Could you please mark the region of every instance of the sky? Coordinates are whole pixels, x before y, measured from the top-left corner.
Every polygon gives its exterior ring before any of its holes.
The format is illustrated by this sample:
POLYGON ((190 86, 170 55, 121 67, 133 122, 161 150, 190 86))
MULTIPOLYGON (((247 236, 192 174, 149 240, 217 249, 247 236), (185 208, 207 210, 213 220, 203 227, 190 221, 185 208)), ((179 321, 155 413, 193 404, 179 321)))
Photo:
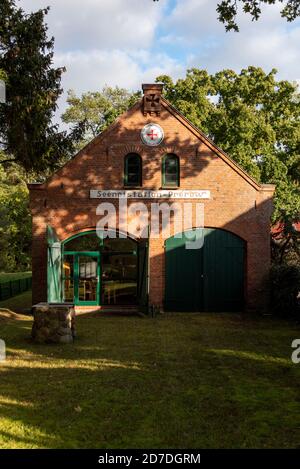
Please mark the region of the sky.
POLYGON ((225 32, 224 25, 217 20, 216 6, 219 0, 161 0, 157 2, 150 0, 21 0, 17 2, 27 13, 50 5, 50 11, 46 18, 49 29, 49 34, 55 38, 54 66, 66 66, 67 70, 62 79, 64 92, 59 104, 59 115, 66 108, 66 91, 71 88, 78 94, 88 91, 99 91, 105 84, 134 90, 141 89, 141 83, 153 82, 158 75, 165 74, 169 75, 175 80, 184 77, 187 69, 194 67, 206 69, 211 73, 227 68, 237 71, 249 65, 260 66, 267 72, 274 68, 278 69, 278 78, 300 82, 300 19, 288 24, 280 15, 280 5, 264 6, 261 20, 254 22, 243 13, 238 18, 240 33, 225 32))

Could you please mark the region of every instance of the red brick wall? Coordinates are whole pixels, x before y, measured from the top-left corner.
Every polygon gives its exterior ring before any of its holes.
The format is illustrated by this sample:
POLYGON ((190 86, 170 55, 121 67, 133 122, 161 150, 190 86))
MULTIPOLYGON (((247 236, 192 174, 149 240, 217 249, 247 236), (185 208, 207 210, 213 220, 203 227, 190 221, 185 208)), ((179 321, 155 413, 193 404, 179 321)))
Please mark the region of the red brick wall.
MULTIPOLYGON (((241 171, 191 127, 182 117, 175 114, 165 103, 159 116, 143 116, 140 102, 118 120, 118 121, 61 169, 45 184, 31 188, 31 206, 33 218, 33 303, 47 300, 45 227, 48 223, 55 229, 61 240, 85 229, 95 227, 99 218, 96 214, 96 208, 100 201, 89 197, 89 189, 122 189, 124 157, 128 152, 135 151, 141 155, 143 163, 143 188, 152 189, 161 189, 161 163, 163 154, 170 152, 176 153, 180 159, 180 189, 206 189, 211 191, 211 199, 202 201, 205 206, 205 226, 226 229, 242 237, 247 242, 247 307, 257 309, 265 306, 267 298, 266 280, 270 262, 269 227, 269 219, 272 207, 273 186, 259 186, 241 171), (157 122, 162 126, 165 136, 163 143, 158 147, 151 148, 142 144, 140 137, 140 129, 149 122, 157 122)), ((150 302, 162 305, 164 297, 164 238, 150 240, 150 302)))

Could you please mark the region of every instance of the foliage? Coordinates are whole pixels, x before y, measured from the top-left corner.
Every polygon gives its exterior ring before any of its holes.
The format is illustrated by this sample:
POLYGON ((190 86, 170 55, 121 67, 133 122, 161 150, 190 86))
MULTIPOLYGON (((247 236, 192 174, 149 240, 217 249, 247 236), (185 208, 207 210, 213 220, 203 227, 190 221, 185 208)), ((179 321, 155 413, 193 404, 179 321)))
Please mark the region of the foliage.
POLYGON ((7 80, 7 76, 3 69, 0 69, 0 80, 6 81, 7 80))
POLYGON ((284 264, 280 265, 272 265, 270 274, 271 288, 271 305, 274 313, 286 316, 290 316, 300 312, 300 306, 298 296, 300 292, 300 267, 296 265, 291 265, 284 264))
POLYGON ((296 225, 294 224, 287 217, 283 222, 279 223, 273 227, 271 242, 271 247, 272 259, 275 264, 280 264, 284 263, 300 265, 300 231, 296 229, 296 225))
POLYGON ((82 139, 78 144, 78 148, 82 147, 106 128, 122 113, 128 109, 132 105, 140 98, 140 93, 131 93, 125 89, 116 87, 114 88, 106 86, 99 92, 87 92, 78 97, 73 90, 68 90, 68 95, 67 102, 69 106, 62 116, 63 122, 73 125, 73 131, 83 132, 82 139))
POLYGON ((289 22, 294 20, 300 16, 300 0, 222 0, 217 6, 217 11, 219 14, 218 20, 225 24, 226 31, 232 30, 239 31, 239 29, 236 20, 239 6, 241 6, 244 13, 249 14, 253 20, 258 20, 261 15, 261 8, 262 4, 266 4, 271 5, 281 3, 279 4, 285 3, 281 11, 281 16, 285 18, 289 22))
POLYGON ((30 269, 31 262, 30 259, 31 233, 31 219, 29 209, 29 203, 28 190, 25 181, 24 171, 14 164, 6 171, 0 166, 0 271, 22 271, 30 269))
POLYGON ((12 281, 27 278, 32 276, 32 272, 30 271, 26 271, 28 272, 20 272, 6 273, 8 272, 1 273, 0 271, 0 284, 3 283, 7 283, 5 282, 12 281))
POLYGON ((300 208, 300 193, 299 189, 300 173, 300 97, 297 85, 285 80, 276 80, 276 69, 267 74, 260 68, 250 66, 246 69, 242 69, 239 74, 231 70, 224 70, 210 76, 205 70, 193 69, 187 71, 186 77, 175 82, 168 76, 158 76, 157 81, 164 82, 164 96, 194 124, 207 134, 239 164, 255 178, 263 183, 273 183, 277 185, 275 200, 274 220, 282 220, 284 216, 294 221, 299 220, 300 208))
MULTIPOLYGON (((238 32, 239 28, 236 20, 237 20, 238 9, 240 5, 244 13, 249 14, 252 20, 258 20, 262 14, 261 5, 265 4, 269 5, 278 4, 284 5, 281 11, 281 16, 290 22, 293 21, 300 16, 300 0, 221 0, 217 5, 217 12, 219 13, 218 20, 225 24, 226 31, 232 30, 238 32)), ((152 0, 156 2, 160 0, 152 0)))
POLYGON ((2 0, 0 6, 0 69, 5 73, 7 102, 0 105, 0 142, 2 150, 5 154, 5 159, 2 158, 2 165, 15 161, 28 170, 42 170, 50 166, 54 168, 59 166, 61 158, 69 154, 72 148, 71 136, 67 138, 67 132, 58 132, 58 124, 53 124, 52 120, 57 106, 57 98, 63 93, 60 85, 63 68, 52 68, 54 39, 47 37, 47 27, 44 20, 49 8, 42 9, 27 15, 22 9, 17 7, 14 0, 2 0))

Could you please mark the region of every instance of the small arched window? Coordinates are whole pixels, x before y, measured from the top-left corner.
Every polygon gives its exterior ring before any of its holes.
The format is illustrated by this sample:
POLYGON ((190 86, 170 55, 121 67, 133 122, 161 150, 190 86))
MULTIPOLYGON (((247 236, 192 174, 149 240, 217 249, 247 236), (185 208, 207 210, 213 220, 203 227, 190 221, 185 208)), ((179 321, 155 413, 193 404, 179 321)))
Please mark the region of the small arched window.
POLYGON ((126 155, 124 162, 124 182, 125 186, 141 186, 142 184, 142 163, 141 158, 138 154, 134 153, 129 153, 131 154, 126 155))
POLYGON ((174 154, 168 154, 163 157, 162 166, 162 185, 168 187, 177 187, 180 185, 179 162, 179 157, 174 154))

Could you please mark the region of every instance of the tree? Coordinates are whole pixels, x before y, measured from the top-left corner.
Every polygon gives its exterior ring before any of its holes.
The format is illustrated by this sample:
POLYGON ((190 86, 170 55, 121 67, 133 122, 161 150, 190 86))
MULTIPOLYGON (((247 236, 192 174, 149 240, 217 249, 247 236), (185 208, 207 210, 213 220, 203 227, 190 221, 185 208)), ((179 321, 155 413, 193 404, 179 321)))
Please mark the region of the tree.
POLYGON ((31 263, 30 258, 31 236, 31 218, 29 208, 28 190, 26 184, 26 177, 24 171, 14 163, 5 171, 0 165, 0 271, 5 271, 7 272, 19 270, 29 270, 31 263))
POLYGON ((78 97, 73 90, 68 90, 68 95, 67 102, 69 106, 62 116, 63 122, 73 125, 73 132, 82 133, 82 138, 78 144, 78 148, 82 147, 102 131, 109 125, 122 113, 138 100, 140 96, 140 92, 131 93, 125 89, 116 87, 114 88, 106 86, 99 92, 87 92, 78 97))
POLYGON ((206 71, 195 69, 188 70, 186 77, 174 83, 169 76, 161 76, 156 79, 163 82, 165 97, 197 126, 210 136, 216 144, 224 150, 239 164, 255 178, 264 183, 273 183, 277 185, 275 200, 274 220, 289 219, 296 222, 300 217, 300 192, 299 188, 300 176, 300 96, 296 84, 284 80, 276 81, 276 69, 267 74, 261 68, 249 67, 238 74, 231 70, 225 70, 209 76, 206 71))
POLYGON ((226 31, 232 30, 239 31, 239 29, 236 20, 239 5, 241 6, 243 11, 251 16, 253 20, 258 20, 261 15, 261 4, 266 4, 271 5, 281 3, 279 4, 285 3, 281 11, 281 16, 285 18, 289 22, 294 20, 300 16, 300 0, 222 0, 217 6, 218 17, 219 21, 225 24, 226 31))
POLYGON ((274 226, 271 235, 271 248, 272 260, 274 264, 281 264, 285 263, 294 264, 299 266, 300 258, 300 231, 297 229, 296 224, 291 223, 290 219, 288 217, 281 222, 274 226))
POLYGON ((39 10, 30 14, 25 14, 23 10, 17 7, 14 0, 2 0, 0 6, 0 68, 6 75, 6 103, 0 105, 0 147, 6 156, 2 161, 2 165, 17 161, 26 170, 42 170, 49 166, 56 167, 60 164, 60 159, 71 151, 72 143, 66 132, 59 132, 58 125, 52 123, 53 116, 57 106, 57 98, 63 93, 60 85, 63 68, 52 68, 54 38, 47 38, 47 27, 44 20, 49 8, 39 10))
POLYGON ((4 82, 7 80, 7 76, 3 69, 0 69, 0 80, 4 82))
MULTIPOLYGON (((266 4, 270 5, 277 4, 284 4, 280 15, 290 22, 293 21, 300 16, 300 0, 222 0, 217 4, 218 20, 225 24, 226 31, 234 30, 235 31, 239 31, 236 19, 239 7, 240 6, 245 13, 250 15, 253 20, 258 20, 261 15, 261 4, 266 4)), ((152 0, 157 1, 159 0, 152 0)))

